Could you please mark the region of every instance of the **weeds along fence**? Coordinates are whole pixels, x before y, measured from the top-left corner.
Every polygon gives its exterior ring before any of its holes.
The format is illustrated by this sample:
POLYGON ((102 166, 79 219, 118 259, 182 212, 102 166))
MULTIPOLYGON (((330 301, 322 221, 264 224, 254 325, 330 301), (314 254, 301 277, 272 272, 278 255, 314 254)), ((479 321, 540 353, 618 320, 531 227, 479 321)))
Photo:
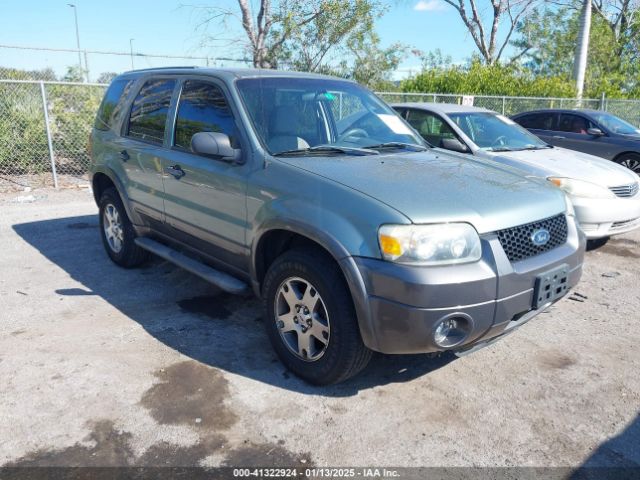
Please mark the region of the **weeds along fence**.
POLYGON ((96 84, 35 81, 0 80, 0 181, 4 184, 23 186, 58 185, 58 180, 73 182, 86 177, 89 160, 87 149, 88 139, 95 115, 106 85, 96 84))
MULTIPOLYGON (((25 80, 0 80, 0 190, 19 189, 26 187, 55 186, 67 186, 86 182, 88 165, 90 160, 87 149, 88 139, 96 111, 106 88, 105 84, 25 80)), ((640 125, 640 100, 583 99, 580 103, 577 99, 486 96, 475 96, 411 93, 379 92, 379 96, 387 102, 418 102, 469 103, 508 115, 528 110, 542 108, 569 108, 580 107, 606 110, 619 116, 636 125, 640 125)))

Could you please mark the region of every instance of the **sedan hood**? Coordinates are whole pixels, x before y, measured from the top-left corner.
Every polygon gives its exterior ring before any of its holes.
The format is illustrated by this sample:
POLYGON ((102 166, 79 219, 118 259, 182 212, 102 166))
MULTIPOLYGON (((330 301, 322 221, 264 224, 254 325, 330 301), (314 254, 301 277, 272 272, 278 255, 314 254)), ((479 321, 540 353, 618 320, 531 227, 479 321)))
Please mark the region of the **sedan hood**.
POLYGON ((627 185, 638 181, 637 177, 628 169, 609 160, 584 153, 558 147, 545 149, 504 152, 497 152, 490 155, 497 161, 506 161, 506 163, 515 167, 523 167, 528 171, 537 176, 554 176, 574 178, 587 181, 608 187, 627 185))
POLYGON ((542 182, 527 179, 508 168, 489 161, 470 159, 461 155, 430 151, 423 152, 361 156, 279 158, 281 161, 337 182, 383 202, 406 216, 414 223, 470 222, 480 234, 531 222, 555 215, 566 210, 565 196, 561 191, 542 182))

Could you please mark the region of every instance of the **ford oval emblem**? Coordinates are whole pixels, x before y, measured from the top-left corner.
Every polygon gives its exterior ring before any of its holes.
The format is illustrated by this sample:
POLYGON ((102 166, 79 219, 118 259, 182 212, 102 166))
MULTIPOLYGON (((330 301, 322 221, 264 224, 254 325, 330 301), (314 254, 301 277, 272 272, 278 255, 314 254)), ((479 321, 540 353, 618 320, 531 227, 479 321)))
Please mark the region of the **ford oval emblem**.
POLYGON ((542 246, 548 243, 550 239, 550 234, 548 230, 544 229, 538 229, 532 233, 531 238, 532 243, 537 246, 542 246))

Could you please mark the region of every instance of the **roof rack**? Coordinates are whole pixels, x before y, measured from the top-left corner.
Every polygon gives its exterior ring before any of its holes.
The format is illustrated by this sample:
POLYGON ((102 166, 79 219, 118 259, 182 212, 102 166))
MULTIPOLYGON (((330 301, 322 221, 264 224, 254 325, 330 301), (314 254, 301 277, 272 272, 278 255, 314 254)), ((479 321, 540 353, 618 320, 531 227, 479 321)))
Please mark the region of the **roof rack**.
POLYGON ((123 73, 143 72, 148 71, 169 70, 190 69, 194 69, 201 68, 203 67, 193 66, 169 66, 167 67, 155 67, 140 69, 130 70, 123 73))

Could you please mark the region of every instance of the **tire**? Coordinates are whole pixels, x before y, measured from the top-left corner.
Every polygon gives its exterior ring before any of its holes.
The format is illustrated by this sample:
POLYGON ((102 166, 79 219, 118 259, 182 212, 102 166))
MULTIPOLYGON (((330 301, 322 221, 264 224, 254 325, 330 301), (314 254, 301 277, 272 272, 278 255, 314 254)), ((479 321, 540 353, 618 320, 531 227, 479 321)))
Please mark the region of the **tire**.
POLYGON ((140 265, 148 259, 149 253, 135 244, 136 235, 118 192, 113 188, 109 188, 103 192, 99 202, 99 211, 100 233, 105 250, 113 262, 122 267, 127 268, 132 268, 140 265))
POLYGON ((631 170, 636 174, 640 175, 640 154, 630 153, 626 153, 628 154, 623 154, 616 158, 615 162, 631 170))
POLYGON ((588 251, 592 251, 602 247, 607 244, 608 240, 609 242, 610 237, 601 237, 603 238, 593 239, 587 240, 587 244, 586 249, 588 251))
POLYGON ((269 268, 264 281, 262 298, 266 330, 273 347, 283 364, 296 375, 315 385, 327 385, 341 382, 355 375, 365 368, 373 353, 362 342, 351 295, 340 270, 331 258, 322 251, 311 248, 302 248, 288 251, 277 258, 269 268), (311 307, 314 311, 302 311, 297 314, 288 306, 293 298, 291 293, 296 297, 295 303, 311 307), (304 332, 305 325, 309 333, 304 332))

